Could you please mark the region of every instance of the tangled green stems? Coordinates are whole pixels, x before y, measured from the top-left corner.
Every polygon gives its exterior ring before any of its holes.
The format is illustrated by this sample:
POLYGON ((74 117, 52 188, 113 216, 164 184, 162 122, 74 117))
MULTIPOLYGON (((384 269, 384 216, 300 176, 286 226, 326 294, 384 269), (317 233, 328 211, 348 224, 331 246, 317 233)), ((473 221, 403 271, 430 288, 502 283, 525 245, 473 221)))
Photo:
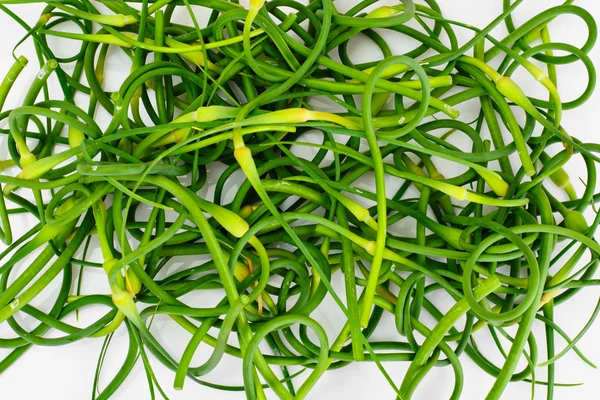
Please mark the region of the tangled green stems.
POLYGON ((0 163, 0 238, 7 246, 0 256, 0 321, 14 330, 15 337, 0 339, 0 347, 12 350, 0 363, 1 373, 33 346, 59 346, 86 338, 105 338, 94 380, 92 399, 108 399, 121 387, 140 358, 148 378, 150 397, 167 397, 153 372, 148 353, 175 372, 174 388, 183 389, 187 380, 219 390, 243 391, 249 399, 265 399, 269 389, 282 399, 304 398, 327 370, 342 368, 354 361, 374 362, 398 398, 409 400, 432 368, 451 366, 455 381, 451 399, 459 399, 465 382, 461 361, 465 356, 496 379, 485 398, 499 399, 510 382, 521 381, 546 387, 548 400, 554 397, 555 377, 560 358, 571 351, 591 367, 595 365, 576 347, 599 313, 598 306, 579 334, 571 339, 554 320, 555 309, 585 288, 597 285, 600 246, 594 239, 600 216, 589 222, 583 214, 600 200, 596 184, 600 145, 582 142, 560 124, 591 96, 597 79, 589 54, 598 35, 594 18, 571 1, 543 11, 518 27, 512 19, 522 1, 503 0, 503 13, 482 29, 445 18, 435 0, 422 5, 406 0, 392 7, 365 0, 343 13, 329 0, 313 0, 306 5, 293 0, 251 1, 248 11, 235 2, 216 0, 123 0, 102 2, 110 11, 101 13, 89 0, 48 1, 35 25, 29 26, 7 6, 38 0, 0 0, 0 8, 25 30, 22 42, 33 41, 40 69, 19 105, 5 110, 14 83, 29 61, 18 56, 0 85, 0 126, 10 157, 0 163), (98 377, 114 332, 124 326, 130 343, 123 364, 105 388, 98 388, 98 377), (586 24, 588 36, 580 48, 551 39, 552 21, 570 13, 586 24), (587 72, 588 83, 577 99, 561 98, 556 67, 580 62, 587 72), (182 354, 171 354, 164 344, 170 339, 149 329, 156 315, 165 315, 191 335, 182 354), (225 354, 241 359, 242 384, 232 387, 200 379, 215 369, 225 354), (131 72, 114 93, 106 92, 108 51, 122 51, 132 64, 118 66, 131 72), (330 295, 346 318, 331 336, 312 316, 330 295), (81 293, 81 283, 90 267, 103 269, 111 291, 103 295, 81 293), (381 51, 381 58, 363 64, 353 61, 351 48, 360 36, 381 51), (547 99, 531 97, 512 77, 520 67, 546 89, 547 99), (488 328, 504 362, 498 366, 479 350, 477 331, 488 328), (54 280, 61 280, 59 294, 45 313, 34 306, 41 292, 54 280), (566 169, 578 157, 585 163, 585 188, 580 195, 566 169), (373 340, 383 318, 393 317, 398 335, 385 342, 373 340), (544 323, 547 360, 538 360, 538 339, 532 335, 533 323, 544 323), (78 327, 76 316, 93 307, 107 310, 86 327, 78 327), (22 236, 13 238, 14 213, 28 216, 32 225, 22 236), (405 376, 390 376, 382 362, 410 362, 405 376), (50 43, 76 44, 76 54, 56 58, 50 43), (219 296, 212 306, 190 306, 188 300, 210 292, 219 296), (410 39, 418 44, 406 54, 394 55, 392 41, 410 39), (476 121, 462 122, 457 109, 468 104, 480 112, 476 121), (203 342, 213 349, 203 364, 191 364, 203 342), (28 331, 17 322, 20 312, 35 318, 39 324, 28 331), (202 259, 175 271, 168 267, 189 255, 202 259), (91 238, 98 239, 101 257, 88 260, 91 238), (193 25, 178 24, 172 16, 179 11, 188 12, 193 25), (473 38, 460 44, 455 29, 470 29, 473 38), (453 298, 450 306, 435 304, 438 290, 453 298), (497 39, 490 32, 504 22, 509 34, 497 39), (343 275, 343 295, 331 284, 339 270, 343 275), (536 367, 548 369, 547 382, 536 380, 536 367), (211 12, 205 25, 197 24, 197 12, 211 12), (562 351, 555 351, 556 334, 568 342, 562 351), (48 81, 57 76, 61 94, 52 92, 48 81), (102 111, 110 115, 109 124, 95 122, 102 111), (212 199, 205 195, 210 182, 215 184, 212 199), (503 347, 500 334, 510 342, 510 350, 503 347), (528 363, 520 372, 516 368, 524 357, 528 363), (503 328, 518 325, 514 336, 503 328), (448 138, 464 141, 460 147, 448 138))

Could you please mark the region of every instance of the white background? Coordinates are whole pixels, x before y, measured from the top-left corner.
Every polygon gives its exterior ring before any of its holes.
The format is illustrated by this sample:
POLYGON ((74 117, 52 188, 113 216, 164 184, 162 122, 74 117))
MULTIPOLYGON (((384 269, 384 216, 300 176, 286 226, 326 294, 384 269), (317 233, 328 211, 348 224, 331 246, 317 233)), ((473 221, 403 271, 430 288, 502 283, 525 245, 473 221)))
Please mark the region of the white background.
MULTIPOLYGON (((34 348, 0 376, 0 397, 9 400, 26 400, 39 398, 73 400, 90 398, 94 371, 102 339, 84 341, 58 348, 34 348)), ((308 399, 393 399, 393 392, 373 364, 364 363, 325 373, 309 395, 308 399)), ((571 352, 558 362, 556 382, 585 382, 584 386, 556 389, 555 399, 597 399, 600 392, 600 373, 586 365, 571 352)), ((502 8, 502 0, 438 0, 446 17, 482 27, 498 15, 502 8)), ((556 321, 573 338, 583 327, 597 302, 600 289, 590 288, 556 310, 556 321)), ((563 125, 569 133, 583 141, 597 141, 600 100, 600 90, 582 107, 565 113, 563 125)), ((187 381, 182 393, 172 390, 173 373, 154 361, 155 374, 171 399, 245 399, 244 393, 218 392, 187 381)), ((451 368, 436 368, 426 377, 413 398, 423 400, 448 398, 454 383, 451 368)), ((13 62, 10 53, 15 43, 24 35, 24 30, 0 11, 0 76, 4 76, 13 62)), ((482 400, 494 381, 463 355, 462 359, 465 376, 463 399, 482 400)), ((587 33, 585 26, 578 18, 561 17, 550 25, 553 41, 582 45, 587 33)), ((559 89, 563 99, 569 100, 581 93, 586 82, 585 70, 579 63, 558 68, 559 89)), ((173 354, 181 354, 190 336, 165 319, 159 319, 153 324, 153 331, 173 354)), ((11 108, 19 105, 32 78, 38 72, 31 41, 17 49, 17 54, 25 54, 30 60, 30 65, 23 73, 13 89, 6 107, 11 108)), ((126 382, 113 398, 122 400, 149 398, 144 372, 139 362, 126 382)), ((106 385, 113 373, 117 371, 126 352, 127 334, 121 329, 114 338, 101 377, 101 386, 106 385)), ((241 384, 240 362, 226 355, 221 364, 205 380, 226 384, 241 384)), ((344 320, 331 300, 327 299, 324 306, 315 312, 314 317, 322 323, 332 340, 344 320)), ((126 58, 114 51, 109 61, 106 90, 117 90, 128 68, 123 66, 126 58)), ((561 3, 557 0, 526 0, 514 15, 517 26, 542 10, 561 3)), ((592 327, 578 346, 593 362, 600 363, 600 323, 592 327)), ((107 291, 102 271, 86 273, 84 289, 87 293, 107 291)), ((370 60, 381 55, 371 47, 359 41, 349 49, 355 62, 370 60)), ((32 26, 36 22, 42 7, 38 5, 8 6, 32 26)), ((528 383, 513 383, 507 388, 504 399, 529 399, 532 393, 528 383)), ((397 338, 390 315, 385 315, 381 330, 376 332, 375 339, 397 338)), ((386 363, 385 367, 398 384, 401 380, 408 364, 386 363)), ((597 20, 600 15, 600 5, 597 0, 577 0, 576 4, 590 11, 597 20)), ((478 111, 475 102, 461 107, 463 121, 471 121, 478 111)), ((486 354, 492 354, 493 346, 485 345, 492 340, 485 332, 475 335, 486 354)), ((531 80, 523 80, 527 92, 540 96, 546 94, 531 80)), ((580 162, 575 161, 569 165, 569 171, 574 178, 585 173, 580 162)), ((540 360, 544 359, 544 334, 538 324, 535 329, 540 349, 540 360)), ((197 365, 207 358, 208 348, 202 345, 192 364, 197 365)), ((49 42, 59 55, 72 54, 73 49, 66 47, 57 49, 55 40, 49 42)), ((83 311, 78 324, 93 322, 95 315, 83 311)), ((355 1, 339 1, 335 2, 339 10, 346 11, 355 1)), ((41 299, 52 299, 56 292, 54 286, 42 293, 41 299)), ((408 49, 414 43, 394 41, 397 50, 408 49)), ((507 33, 502 25, 492 32, 496 38, 502 38, 507 33)), ((5 326, 0 326, 0 335, 6 337, 15 335, 5 326)), ((535 399, 545 398, 545 388, 537 386, 535 399)), ((463 43, 472 33, 457 29, 459 37, 463 43)), ((598 47, 589 55, 596 64, 600 64, 598 47)), ((545 379, 545 369, 536 369, 537 379, 545 379)), ((341 288, 341 279, 338 273, 334 280, 335 286, 341 288)), ((0 157, 7 158, 5 147, 0 146, 0 157)), ((17 318, 27 327, 33 321, 17 318)), ((206 11, 197 10, 199 18, 206 17, 206 11)), ((21 228, 28 226, 32 221, 23 219, 21 228)), ((565 345, 557 338, 557 352, 565 345)), ((378 5, 397 3, 392 1, 379 1, 378 5)), ((574 182, 580 194, 583 186, 578 182, 574 182)), ((451 307, 451 302, 445 302, 444 309, 451 307)), ((0 358, 8 352, 0 349, 0 358)), ((501 359, 492 355, 492 359, 499 363, 501 359)))

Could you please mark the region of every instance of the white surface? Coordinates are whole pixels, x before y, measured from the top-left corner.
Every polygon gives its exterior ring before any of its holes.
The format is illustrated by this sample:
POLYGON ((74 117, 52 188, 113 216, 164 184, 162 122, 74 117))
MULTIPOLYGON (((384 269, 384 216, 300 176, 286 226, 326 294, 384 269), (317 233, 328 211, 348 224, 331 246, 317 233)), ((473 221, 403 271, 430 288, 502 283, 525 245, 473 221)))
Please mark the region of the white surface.
MULTIPOLYGON (((0 397, 9 400, 26 400, 39 398, 73 400, 90 398, 95 365, 103 340, 86 340, 58 348, 33 348, 0 377, 0 397)), ((393 399, 393 392, 373 364, 355 364, 340 370, 326 372, 307 398, 312 399, 393 399)), ((557 365, 557 382, 585 382, 584 387, 556 388, 555 399, 597 399, 600 392, 600 371, 589 368, 570 352, 557 365)), ((502 0, 438 0, 446 17, 483 27, 501 12, 502 0)), ((572 338, 588 320, 600 293, 600 289, 590 288, 556 310, 556 320, 572 338)), ((565 113, 564 125, 568 132, 584 141, 597 141, 598 113, 600 106, 600 90, 583 107, 565 113)), ((220 392, 188 382, 182 392, 172 390, 173 373, 154 361, 154 368, 159 380, 171 399, 243 399, 243 393, 220 392)), ((413 398, 419 400, 446 399, 452 390, 454 379, 450 368, 436 368, 426 377, 413 398)), ((0 76, 4 76, 13 61, 10 55, 13 46, 25 32, 6 15, 0 12, 0 76)), ((482 399, 494 381, 463 355, 463 364, 465 377, 463 399, 472 400, 482 399)), ((561 17, 550 25, 553 40, 581 45, 586 35, 584 23, 574 17, 561 17)), ((571 99, 580 93, 586 81, 584 69, 579 63, 558 68, 560 92, 564 99, 571 99)), ((16 83, 6 107, 12 108, 20 103, 30 80, 38 72, 30 40, 18 50, 17 54, 25 54, 30 60, 30 65, 16 83)), ((145 375, 139 362, 134 371, 113 398, 121 400, 149 398, 145 375)), ((175 354, 180 354, 190 336, 162 318, 152 326, 158 337, 169 338, 166 348, 175 354)), ((118 369, 126 351, 127 334, 121 329, 113 340, 101 379, 102 387, 118 369)), ((241 384, 240 363, 226 355, 218 368, 205 378, 210 381, 227 384, 241 384)), ((341 314, 330 299, 314 315, 328 331, 331 339, 342 321, 341 314)), ((600 364, 600 324, 595 324, 578 346, 593 361, 600 364)), ((517 25, 544 9, 563 2, 556 0, 539 1, 527 0, 515 14, 517 25)), ((41 5, 8 6, 32 26, 37 21, 41 5)), ((505 393, 505 399, 530 399, 530 385, 525 383, 510 384, 505 393)), ((87 273, 84 291, 92 293, 106 290, 103 273, 87 273)), ((120 56, 112 56, 109 73, 114 74, 107 89, 116 90, 124 68, 119 63, 125 60, 120 56)), ((390 316, 386 315, 375 339, 397 337, 390 316)), ((407 363, 386 363, 385 367, 398 384, 408 367, 407 363)), ((355 61, 362 61, 380 55, 360 46, 350 46, 355 61)), ((597 0, 578 0, 576 4, 589 10, 596 18, 600 17, 600 5, 597 0)), ((544 359, 544 337, 541 325, 536 325, 535 330, 540 346, 540 360, 544 359)), ((584 172, 579 161, 568 164, 571 175, 575 177, 584 172)), ((478 108, 462 107, 464 121, 470 120, 478 108)), ((340 10, 347 10, 356 1, 336 1, 340 10)), ((476 337, 483 348, 493 349, 484 345, 490 338, 479 332, 476 337)), ((544 95, 542 91, 529 81, 526 92, 544 95)), ((589 56, 600 66, 600 50, 597 46, 589 56)), ((505 31, 503 24, 493 32, 496 38, 503 38, 505 31)), ((545 388, 537 386, 535 399, 545 398, 545 388)), ((463 44, 472 34, 456 29, 463 44)), ((535 372, 538 379, 545 379, 545 369, 539 367, 535 372)), ((5 337, 11 332, 6 326, 0 326, 0 336, 5 337)), ((84 311, 80 319, 80 325, 92 321, 84 311)), ((42 297, 50 298, 55 294, 50 287, 42 297)), ((205 359, 207 351, 194 360, 194 365, 205 359)), ((341 287, 341 279, 338 273, 334 280, 337 287, 341 287)), ((5 146, 0 146, 0 157, 6 158, 5 146)), ((67 56, 69 49, 62 48, 56 53, 67 56)), ((557 352, 565 344, 557 338, 557 352)), ((0 358, 7 354, 7 350, 0 349, 0 358)), ((394 1, 382 1, 378 4, 394 4, 394 1)), ((580 194, 582 185, 574 181, 580 194)), ((32 222, 23 220, 23 227, 32 222)))

